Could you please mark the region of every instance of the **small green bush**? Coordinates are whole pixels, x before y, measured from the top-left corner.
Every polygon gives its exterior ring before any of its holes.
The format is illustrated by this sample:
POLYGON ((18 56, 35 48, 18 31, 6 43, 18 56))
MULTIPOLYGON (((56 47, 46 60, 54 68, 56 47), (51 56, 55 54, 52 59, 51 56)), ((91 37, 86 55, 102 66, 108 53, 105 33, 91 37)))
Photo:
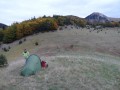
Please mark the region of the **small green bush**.
POLYGON ((5 56, 1 54, 0 57, 0 66, 3 66, 8 64, 7 61, 7 60, 5 56))

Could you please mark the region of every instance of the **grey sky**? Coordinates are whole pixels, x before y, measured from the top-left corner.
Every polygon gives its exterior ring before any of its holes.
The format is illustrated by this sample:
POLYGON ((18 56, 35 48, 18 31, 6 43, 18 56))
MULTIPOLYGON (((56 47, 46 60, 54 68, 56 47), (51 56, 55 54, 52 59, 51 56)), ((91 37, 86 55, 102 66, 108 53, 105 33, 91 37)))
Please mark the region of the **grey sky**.
POLYGON ((24 20, 29 19, 34 16, 37 17, 45 15, 50 16, 54 15, 52 14, 65 15, 75 15, 81 17, 85 17, 93 12, 99 12, 104 14, 110 17, 119 17, 120 19, 120 4, 119 6, 120 0, 0 0, 0 23, 4 23, 8 25, 12 24, 13 22, 17 21, 19 22, 24 20))

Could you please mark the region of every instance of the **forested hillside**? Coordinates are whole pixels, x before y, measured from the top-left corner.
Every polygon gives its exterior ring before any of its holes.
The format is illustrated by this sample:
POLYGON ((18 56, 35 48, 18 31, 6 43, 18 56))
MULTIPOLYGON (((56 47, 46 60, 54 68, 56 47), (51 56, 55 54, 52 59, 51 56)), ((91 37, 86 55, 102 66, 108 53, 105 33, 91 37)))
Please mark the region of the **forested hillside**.
POLYGON ((41 32, 43 33, 45 32, 54 31, 58 29, 58 26, 71 25, 75 25, 79 26, 84 27, 86 24, 85 20, 80 18, 78 20, 78 18, 76 19, 65 16, 54 15, 53 17, 47 17, 45 16, 37 18, 33 17, 32 19, 23 21, 24 22, 18 23, 19 22, 14 23, 6 29, 2 31, 0 31, 0 41, 4 43, 10 43, 14 41, 22 38, 26 36, 41 32))

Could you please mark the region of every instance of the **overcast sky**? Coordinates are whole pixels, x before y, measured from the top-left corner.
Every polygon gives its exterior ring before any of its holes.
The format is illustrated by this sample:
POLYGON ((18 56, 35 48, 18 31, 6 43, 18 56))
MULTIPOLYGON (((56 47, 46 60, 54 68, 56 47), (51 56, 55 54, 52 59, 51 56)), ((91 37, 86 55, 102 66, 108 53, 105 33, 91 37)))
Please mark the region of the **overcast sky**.
POLYGON ((9 25, 13 23, 14 22, 20 22, 24 20, 29 19, 34 16, 37 17, 44 16, 42 15, 51 16, 54 14, 61 15, 75 15, 83 18, 90 14, 94 12, 99 12, 104 14, 110 17, 119 17, 120 19, 120 0, 0 0, 0 23, 3 23, 9 25))

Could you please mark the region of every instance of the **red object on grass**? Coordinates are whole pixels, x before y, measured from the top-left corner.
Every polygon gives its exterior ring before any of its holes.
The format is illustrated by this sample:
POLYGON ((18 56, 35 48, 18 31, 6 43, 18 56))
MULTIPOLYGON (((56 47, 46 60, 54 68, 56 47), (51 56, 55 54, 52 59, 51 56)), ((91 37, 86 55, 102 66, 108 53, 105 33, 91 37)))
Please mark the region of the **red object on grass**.
POLYGON ((42 61, 41 64, 42 67, 45 68, 47 67, 47 65, 45 61, 42 61))

